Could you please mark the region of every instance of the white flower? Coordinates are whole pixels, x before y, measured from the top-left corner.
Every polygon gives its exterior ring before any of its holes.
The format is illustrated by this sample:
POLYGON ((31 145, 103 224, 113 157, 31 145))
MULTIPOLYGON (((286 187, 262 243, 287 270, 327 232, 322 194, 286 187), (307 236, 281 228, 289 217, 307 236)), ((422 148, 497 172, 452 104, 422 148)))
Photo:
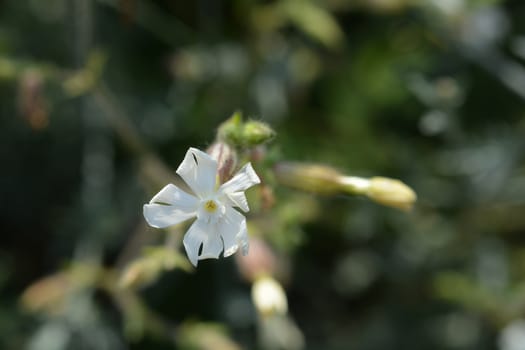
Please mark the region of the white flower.
POLYGON ((162 228, 177 224, 192 218, 197 218, 184 236, 183 243, 190 261, 197 267, 198 260, 210 258, 219 258, 220 253, 224 250, 224 258, 233 255, 240 246, 244 255, 248 250, 248 237, 245 217, 232 207, 237 207, 246 212, 250 211, 244 191, 256 184, 261 183, 259 178, 249 162, 234 175, 234 177, 217 188, 217 162, 207 154, 195 148, 189 148, 184 159, 176 171, 196 195, 190 194, 170 183, 151 199, 150 203, 144 205, 143 211, 145 219, 151 227, 162 228))

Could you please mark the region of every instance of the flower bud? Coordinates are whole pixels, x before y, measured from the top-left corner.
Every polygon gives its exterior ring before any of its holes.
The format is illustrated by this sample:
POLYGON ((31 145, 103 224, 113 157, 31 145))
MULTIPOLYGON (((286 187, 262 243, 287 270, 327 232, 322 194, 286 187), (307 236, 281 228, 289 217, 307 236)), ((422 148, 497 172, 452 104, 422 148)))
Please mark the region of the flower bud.
POLYGON ((242 141, 244 145, 248 147, 252 147, 263 144, 271 140, 275 137, 275 132, 265 123, 258 121, 249 121, 244 124, 242 135, 242 141))
POLYGON ((269 316, 277 314, 282 315, 286 314, 288 309, 286 294, 279 282, 268 276, 261 277, 256 280, 252 287, 252 299, 258 312, 264 316, 269 316))
POLYGON ((241 143, 242 123, 242 114, 240 111, 236 111, 232 116, 221 124, 218 129, 217 136, 218 140, 238 147, 241 143))
POLYGON ((218 171, 219 183, 221 184, 225 182, 230 179, 237 165, 237 153, 234 148, 227 144, 223 142, 215 142, 208 148, 207 152, 213 159, 217 161, 218 165, 218 171))
POLYGON ((340 193, 345 193, 353 195, 363 195, 380 204, 403 210, 410 210, 417 198, 415 192, 409 187, 399 180, 382 177, 374 177, 369 179, 352 176, 343 176, 336 170, 328 166, 313 164, 305 164, 289 162, 279 162, 274 167, 274 174, 277 181, 281 184, 301 190, 319 194, 332 195, 340 193))
POLYGON ((266 143, 275 137, 275 132, 265 123, 258 121, 252 121, 243 122, 241 112, 237 111, 227 120, 220 125, 218 131, 218 140, 232 145, 235 147, 251 148, 266 143))
POLYGON ((417 198, 416 194, 412 189, 402 182, 398 180, 382 177, 372 177, 370 181, 369 187, 366 193, 368 197, 378 203, 388 206, 403 210, 410 210, 417 198))
POLYGON ((290 162, 279 162, 274 167, 274 173, 277 181, 282 184, 297 189, 320 194, 335 194, 341 192, 341 185, 339 181, 341 174, 333 168, 327 166, 314 164, 305 164, 290 162))

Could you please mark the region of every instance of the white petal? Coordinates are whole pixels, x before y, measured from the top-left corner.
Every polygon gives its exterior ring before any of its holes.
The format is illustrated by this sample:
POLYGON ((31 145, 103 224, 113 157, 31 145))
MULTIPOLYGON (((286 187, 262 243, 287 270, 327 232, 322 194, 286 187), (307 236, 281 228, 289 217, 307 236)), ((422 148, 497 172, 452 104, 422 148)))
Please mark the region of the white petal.
POLYGON ((143 209, 144 217, 151 226, 158 228, 162 228, 180 223, 196 215, 198 204, 198 199, 191 195, 183 191, 174 185, 168 184, 151 199, 150 204, 146 204, 143 209))
POLYGON ((208 232, 207 239, 203 242, 203 246, 201 254, 199 256, 199 260, 205 259, 212 258, 218 259, 220 254, 223 250, 223 242, 220 237, 216 231, 216 227, 213 227, 213 230, 208 232))
POLYGON ((183 241, 184 246, 189 259, 194 266, 197 266, 199 260, 210 258, 218 258, 223 249, 223 244, 221 238, 216 231, 216 225, 211 222, 203 220, 196 220, 189 229, 185 235, 183 241), (201 254, 198 253, 202 244, 202 250, 201 254))
POLYGON ((227 201, 230 206, 233 206, 238 207, 245 212, 247 212, 250 210, 249 208, 247 199, 244 193, 245 192, 231 192, 233 193, 229 193, 225 194, 226 201, 227 201))
POLYGON ((205 221, 201 220, 196 220, 189 229, 185 235, 183 239, 183 243, 187 254, 189 259, 194 266, 197 266, 198 261, 199 249, 202 243, 206 240, 206 236, 207 226, 205 221))
POLYGON ((243 256, 247 255, 249 250, 249 238, 248 236, 246 222, 244 222, 243 226, 242 226, 237 238, 240 246, 241 248, 241 252, 243 256))
POLYGON ((220 220, 218 230, 220 235, 224 243, 224 257, 227 257, 235 253, 239 249, 239 244, 243 244, 242 238, 246 233, 246 220, 244 216, 240 213, 234 209, 230 207, 226 207, 225 215, 220 220))
POLYGON ((182 163, 181 163, 176 172, 180 175, 197 196, 203 198, 212 194, 215 188, 217 172, 217 162, 214 160, 207 154, 195 148, 189 148, 182 163))
POLYGON ((220 191, 227 194, 234 192, 244 191, 252 186, 261 183, 259 178, 253 169, 251 163, 248 163, 240 169, 235 175, 234 177, 225 183, 220 187, 220 191))
POLYGON ((149 203, 163 203, 172 205, 176 207, 181 210, 190 211, 196 211, 198 204, 198 199, 192 195, 191 195, 180 189, 176 186, 172 184, 168 184, 151 199, 149 203))
POLYGON ((162 228, 180 223, 193 217, 197 215, 195 212, 179 210, 176 206, 156 204, 145 204, 143 208, 143 214, 146 220, 150 226, 157 228, 162 228))

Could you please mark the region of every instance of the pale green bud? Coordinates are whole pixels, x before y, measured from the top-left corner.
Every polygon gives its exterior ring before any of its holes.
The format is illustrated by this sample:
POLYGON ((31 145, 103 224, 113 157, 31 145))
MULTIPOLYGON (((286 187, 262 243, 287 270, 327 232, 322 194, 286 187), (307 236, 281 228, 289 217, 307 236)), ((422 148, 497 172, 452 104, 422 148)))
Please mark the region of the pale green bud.
POLYGON ((249 121, 244 124, 242 135, 242 141, 244 145, 248 147, 252 147, 260 145, 265 143, 271 140, 275 137, 275 132, 265 123, 258 121, 249 121))
POLYGON ((371 199, 378 203, 388 206, 403 210, 410 210, 417 198, 416 194, 412 189, 402 182, 398 180, 382 177, 372 177, 370 181, 369 187, 366 195, 371 199))
POLYGON ((267 276, 257 278, 252 287, 252 299, 257 310, 262 316, 283 315, 287 313, 288 307, 287 298, 285 292, 280 283, 271 277, 267 276))
POLYGON ((218 140, 228 143, 232 145, 236 146, 240 145, 241 141, 242 125, 243 127, 242 118, 242 113, 239 111, 235 111, 232 116, 221 124, 218 129, 217 136, 218 140))
POLYGON ((227 120, 220 125, 217 133, 219 141, 225 142, 235 147, 246 148, 251 148, 266 143, 275 137, 275 132, 265 123, 258 121, 251 120, 243 123, 241 112, 237 111, 227 120))
POLYGON ((345 193, 353 195, 363 195, 380 204, 403 210, 410 210, 417 198, 415 192, 405 184, 398 180, 384 177, 373 177, 369 179, 352 176, 344 176, 336 170, 330 167, 324 165, 295 163, 291 162, 279 162, 274 167, 274 172, 276 180, 281 184, 301 190, 320 194, 331 195, 339 193, 345 193))
POLYGON ((342 176, 339 180, 345 192, 352 194, 357 194, 364 195, 376 202, 383 205, 392 207, 403 210, 407 210, 411 209, 417 197, 414 191, 405 184, 398 180, 384 177, 373 177, 369 179, 349 176, 342 176))
POLYGON ((341 192, 341 186, 339 182, 341 175, 337 170, 327 166, 315 164, 308 164, 292 162, 279 162, 274 167, 274 173, 277 181, 281 184, 304 191, 327 195, 334 194, 341 192))

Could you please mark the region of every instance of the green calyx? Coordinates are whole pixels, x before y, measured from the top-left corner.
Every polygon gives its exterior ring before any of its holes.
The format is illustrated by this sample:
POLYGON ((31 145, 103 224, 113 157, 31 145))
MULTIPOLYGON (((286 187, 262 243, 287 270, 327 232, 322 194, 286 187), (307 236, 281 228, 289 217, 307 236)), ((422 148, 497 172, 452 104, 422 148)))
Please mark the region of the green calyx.
POLYGON ((220 125, 218 131, 218 139, 231 145, 238 148, 251 148, 269 142, 274 138, 276 133, 265 123, 253 120, 243 121, 242 113, 238 110, 227 120, 220 125))

